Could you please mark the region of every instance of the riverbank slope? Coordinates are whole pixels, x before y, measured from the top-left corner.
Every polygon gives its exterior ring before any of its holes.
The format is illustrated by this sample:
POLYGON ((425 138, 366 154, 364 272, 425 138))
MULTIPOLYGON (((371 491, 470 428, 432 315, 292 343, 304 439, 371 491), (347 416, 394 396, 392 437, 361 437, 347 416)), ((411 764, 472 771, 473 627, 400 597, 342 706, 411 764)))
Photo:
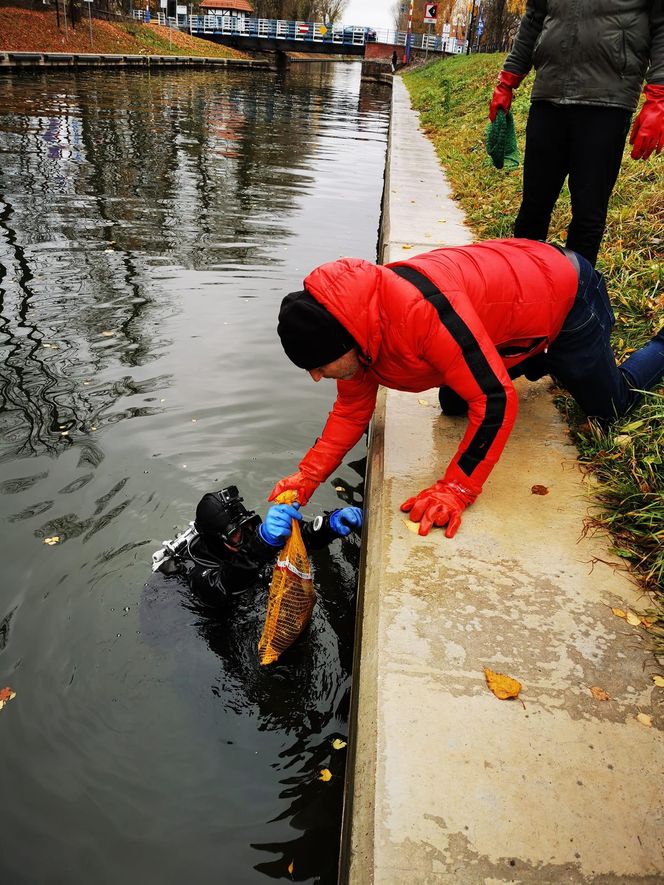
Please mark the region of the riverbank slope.
POLYGON ((123 21, 113 22, 93 18, 91 23, 92 29, 92 43, 90 39, 90 27, 87 18, 82 18, 73 29, 69 21, 66 32, 62 15, 59 28, 54 12, 30 10, 16 7, 1 7, 0 12, 0 51, 11 52, 68 53, 98 53, 113 54, 189 56, 219 58, 250 58, 245 53, 156 24, 123 21))

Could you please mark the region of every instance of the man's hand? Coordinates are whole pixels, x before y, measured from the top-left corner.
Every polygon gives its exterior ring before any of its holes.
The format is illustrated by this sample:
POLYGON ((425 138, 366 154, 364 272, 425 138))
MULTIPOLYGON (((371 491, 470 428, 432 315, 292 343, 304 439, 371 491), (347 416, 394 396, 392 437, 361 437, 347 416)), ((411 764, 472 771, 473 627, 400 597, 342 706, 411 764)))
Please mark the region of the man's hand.
POLYGON ((361 530, 363 517, 362 510, 357 507, 352 506, 334 511, 329 517, 330 526, 337 535, 344 537, 350 534, 352 530, 361 530))
POLYGON ((501 109, 507 114, 511 106, 513 95, 513 90, 517 88, 526 75, 524 74, 517 74, 503 70, 499 73, 498 80, 498 84, 495 89, 490 103, 489 112, 489 118, 491 122, 495 121, 496 116, 498 109, 501 109))
POLYGON ((409 512, 411 521, 420 523, 418 534, 422 536, 427 535, 433 525, 441 527, 446 526, 445 536, 450 539, 454 536, 461 523, 461 514, 476 498, 476 494, 456 483, 448 483, 443 480, 439 480, 432 486, 422 491, 416 496, 410 498, 401 505, 401 511, 409 512))
POLYGON ((631 153, 632 159, 642 159, 647 160, 654 150, 658 155, 664 145, 664 85, 654 85, 650 84, 643 87, 646 100, 633 125, 629 141, 633 147, 631 153))
POLYGON ((280 494, 286 491, 292 490, 297 492, 297 499, 299 504, 303 507, 307 503, 319 484, 319 481, 312 478, 299 471, 278 481, 268 497, 268 501, 273 501, 280 494))
POLYGON ((263 540, 271 546, 281 547, 290 536, 292 532, 292 519, 302 520, 302 515, 298 512, 299 502, 292 505, 278 504, 268 509, 264 522, 259 527, 259 533, 263 540))

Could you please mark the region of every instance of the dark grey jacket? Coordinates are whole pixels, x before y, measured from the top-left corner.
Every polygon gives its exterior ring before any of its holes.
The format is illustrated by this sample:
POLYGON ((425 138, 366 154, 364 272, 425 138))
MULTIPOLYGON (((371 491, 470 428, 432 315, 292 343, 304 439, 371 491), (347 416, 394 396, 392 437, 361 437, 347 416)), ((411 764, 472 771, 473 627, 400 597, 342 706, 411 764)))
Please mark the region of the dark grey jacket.
POLYGON ((546 100, 563 104, 587 104, 620 107, 633 111, 637 105, 644 76, 652 84, 664 84, 664 0, 529 0, 513 48, 504 65, 505 70, 523 75, 533 67, 537 70, 530 100, 546 100))

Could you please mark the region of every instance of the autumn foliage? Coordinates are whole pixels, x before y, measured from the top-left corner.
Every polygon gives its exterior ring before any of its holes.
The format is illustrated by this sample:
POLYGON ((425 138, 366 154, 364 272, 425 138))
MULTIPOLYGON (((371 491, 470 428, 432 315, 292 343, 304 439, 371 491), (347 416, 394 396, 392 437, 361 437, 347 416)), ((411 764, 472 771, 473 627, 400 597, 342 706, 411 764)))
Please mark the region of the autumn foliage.
POLYGON ((13 7, 1 7, 0 12, 0 51, 55 52, 66 52, 147 55, 182 55, 202 57, 244 57, 243 53, 181 32, 154 24, 147 25, 130 22, 113 22, 92 18, 92 46, 88 20, 84 18, 73 29, 70 22, 65 33, 62 14, 58 28, 55 12, 39 11, 13 7))

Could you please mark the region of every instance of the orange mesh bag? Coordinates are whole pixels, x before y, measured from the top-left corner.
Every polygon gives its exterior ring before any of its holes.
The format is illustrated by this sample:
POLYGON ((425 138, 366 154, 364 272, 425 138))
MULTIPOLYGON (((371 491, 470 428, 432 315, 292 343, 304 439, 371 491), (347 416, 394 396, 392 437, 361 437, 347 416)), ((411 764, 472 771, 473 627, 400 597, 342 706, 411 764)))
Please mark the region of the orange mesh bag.
MULTIPOLYGON (((299 523, 295 518, 292 522, 292 534, 280 552, 273 574, 269 593, 265 623, 258 646, 260 665, 266 665, 275 662, 283 652, 293 644, 310 621, 316 598, 312 583, 311 569, 307 552, 301 534, 299 523)), ((288 491, 283 493, 276 498, 276 503, 293 503, 297 493, 288 491)))

